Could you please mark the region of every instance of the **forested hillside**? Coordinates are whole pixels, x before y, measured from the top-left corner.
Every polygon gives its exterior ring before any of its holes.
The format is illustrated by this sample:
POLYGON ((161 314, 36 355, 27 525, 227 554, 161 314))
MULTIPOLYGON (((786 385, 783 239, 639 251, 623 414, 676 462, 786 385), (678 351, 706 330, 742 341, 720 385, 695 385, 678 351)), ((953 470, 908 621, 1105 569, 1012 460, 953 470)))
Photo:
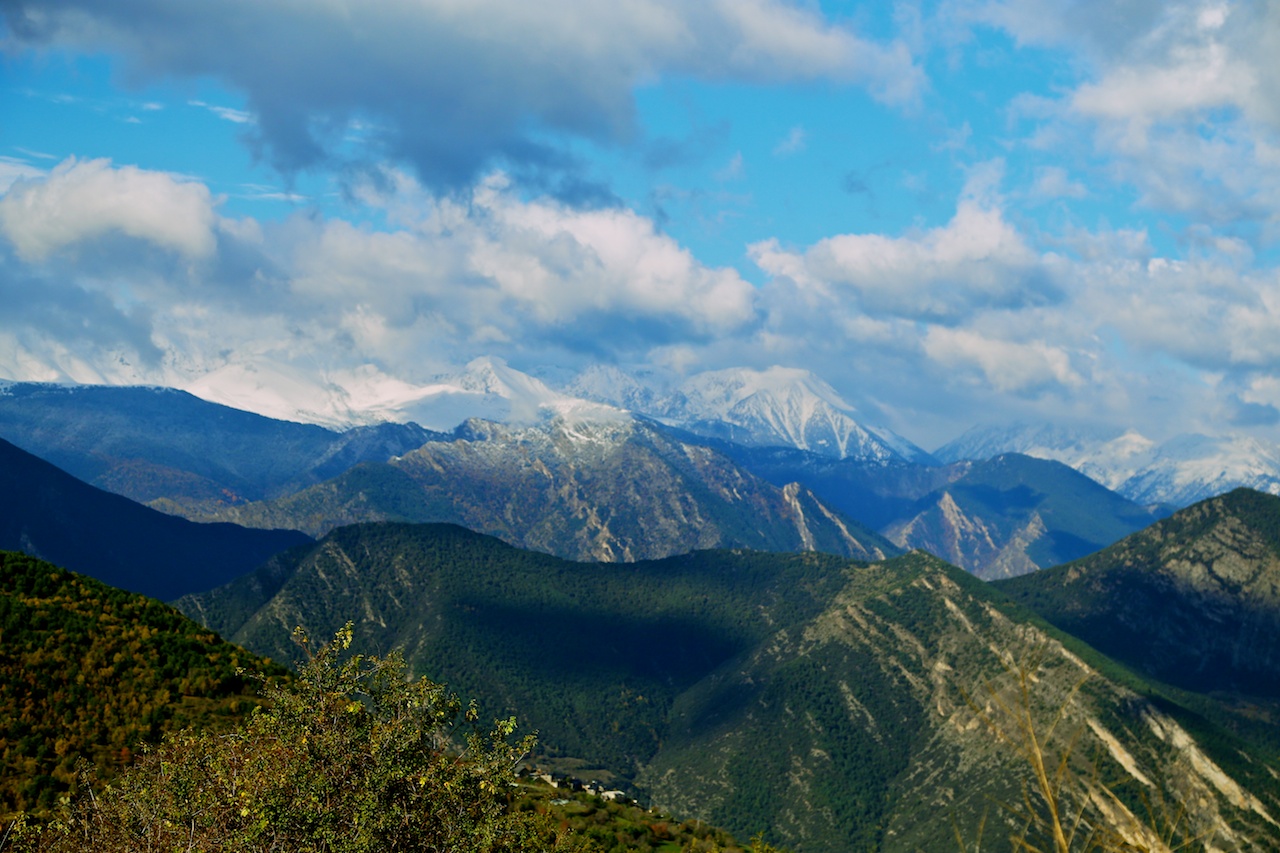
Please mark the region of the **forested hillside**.
POLYGON ((1069 755, 1070 790, 1062 794, 1072 813, 1141 838, 1141 797, 1154 796, 1185 813, 1175 833, 1183 840, 1203 832, 1225 850, 1280 839, 1276 754, 1268 746, 1228 734, 1181 704, 1177 694, 1143 681, 1077 641, 1065 637, 961 569, 919 552, 872 565, 824 555, 715 551, 634 564, 570 562, 517 549, 460 528, 440 525, 367 524, 338 529, 314 546, 281 556, 236 584, 177 602, 186 611, 257 651, 279 655, 294 624, 320 635, 354 618, 357 642, 372 649, 402 648, 413 671, 446 682, 498 713, 512 713, 541 735, 535 760, 583 769, 670 809, 805 852, 862 849, 952 851, 955 825, 972 839, 992 798, 1018 802, 1031 779, 1029 763, 994 730, 1025 711, 1041 726, 1064 717, 1052 760, 1069 755), (1124 809, 1099 812, 1094 765, 1123 794, 1124 809))
POLYGON ((3 722, 0 774, 0 813, 47 810, 60 794, 75 787, 77 762, 84 759, 108 776, 129 763, 144 744, 157 742, 164 732, 190 726, 214 730, 227 727, 259 703, 256 684, 239 671, 243 666, 279 677, 286 670, 221 640, 213 633, 156 600, 120 590, 19 553, 0 551, 0 718, 3 722))

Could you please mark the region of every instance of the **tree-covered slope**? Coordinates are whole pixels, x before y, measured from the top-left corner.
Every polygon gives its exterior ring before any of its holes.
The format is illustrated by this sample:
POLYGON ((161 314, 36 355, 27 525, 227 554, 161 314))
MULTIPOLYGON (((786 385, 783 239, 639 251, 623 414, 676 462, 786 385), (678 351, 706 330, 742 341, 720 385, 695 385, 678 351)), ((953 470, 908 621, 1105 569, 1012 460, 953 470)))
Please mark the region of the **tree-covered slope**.
POLYGON ((164 599, 218 586, 253 569, 276 552, 309 541, 309 537, 295 531, 249 529, 226 523, 201 524, 167 515, 87 484, 7 442, 0 440, 0 548, 23 551, 128 590, 164 599))
POLYGON ((379 520, 456 523, 523 547, 580 560, 625 561, 658 558, 697 549, 736 547, 778 551, 820 550, 863 559, 877 559, 897 551, 886 539, 826 507, 802 486, 774 486, 740 469, 724 455, 650 422, 622 417, 592 423, 560 419, 537 427, 517 428, 471 420, 449 441, 432 442, 385 463, 364 465, 284 499, 223 510, 216 518, 257 527, 293 527, 319 536, 342 524, 379 520))
MULTIPOLYGON (((286 554, 228 587, 181 600, 179 607, 255 650, 279 655, 296 624, 318 635, 354 618, 357 642, 374 649, 402 648, 415 672, 446 681, 496 713, 511 712, 540 735, 540 759, 583 762, 634 787, 664 808, 722 825, 742 838, 760 832, 799 851, 954 850, 953 821, 969 837, 994 797, 1019 802, 1028 764, 992 731, 1006 722, 996 700, 1017 706, 1019 672, 1031 686, 1027 708, 1046 726, 1062 707, 1065 721, 1052 749, 1078 744, 1064 801, 1098 825, 1118 825, 1136 839, 1143 795, 1187 812, 1177 832, 1210 836, 1221 850, 1280 842, 1273 754, 1230 736, 1082 644, 1065 649, 1059 634, 971 575, 921 552, 871 565, 825 555, 716 551, 630 564, 575 563, 517 549, 453 526, 368 524, 338 529, 313 547, 286 554)), ((1005 837, 1017 818, 997 815, 991 831, 1005 837)))
POLYGON ((1081 637, 1112 656, 1166 682, 1201 692, 1226 691, 1280 700, 1280 498, 1245 488, 1191 506, 1084 559, 1001 584, 1001 589, 1057 625, 1081 637))
MULTIPOLYGON (((762 829, 798 850, 956 851, 958 832, 972 846, 985 813, 989 841, 1026 831, 1027 814, 1041 808, 1019 723, 1033 720, 1042 754, 1052 768, 1065 758, 1066 773, 1058 804, 1064 815, 1084 814, 1084 823, 1140 842, 1152 821, 1142 802, 1168 807, 1155 817, 1182 822, 1173 835, 1210 842, 1217 849, 1258 849, 1280 843, 1279 811, 1274 757, 1217 733, 1089 648, 1062 638, 970 576, 930 556, 917 553, 848 572, 848 583, 819 616, 775 632, 768 640, 677 699, 667 740, 639 779, 663 807, 701 816, 743 834, 762 829), (1034 808, 1022 807, 1025 789, 1034 808)), ((1050 841, 1033 830, 1035 845, 1050 841)))
POLYGON ((212 632, 153 599, 126 592, 22 554, 0 551, 0 760, 0 813, 49 809, 59 794, 74 787, 77 760, 86 759, 107 775, 127 764, 144 743, 156 743, 162 733, 187 726, 224 727, 258 703, 255 684, 239 673, 240 666, 281 675, 284 670, 222 640, 212 632))
POLYGON ((355 618, 356 641, 361 647, 380 650, 403 648, 412 671, 452 685, 496 713, 518 713, 522 725, 539 731, 542 751, 592 759, 628 776, 657 749, 673 698, 721 664, 760 641, 773 623, 789 624, 817 612, 842 583, 843 559, 821 554, 778 555, 752 552, 712 552, 627 564, 578 563, 508 546, 498 540, 449 525, 364 524, 338 529, 313 547, 286 554, 228 587, 176 601, 180 610, 245 646, 278 658, 290 649, 290 631, 299 624, 318 637, 355 618))

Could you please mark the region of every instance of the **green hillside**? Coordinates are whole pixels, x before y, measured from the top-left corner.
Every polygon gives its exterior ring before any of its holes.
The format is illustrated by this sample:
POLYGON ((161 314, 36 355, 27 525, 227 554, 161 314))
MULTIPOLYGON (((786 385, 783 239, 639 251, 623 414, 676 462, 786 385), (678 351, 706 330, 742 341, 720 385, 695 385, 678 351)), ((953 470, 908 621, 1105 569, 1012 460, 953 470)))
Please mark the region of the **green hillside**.
POLYGON ((84 758, 107 775, 126 765, 143 744, 157 742, 162 733, 187 726, 226 727, 257 704, 255 685, 237 672, 243 666, 282 676, 285 670, 233 646, 159 601, 117 589, 19 553, 0 552, 0 720, 4 720, 0 761, 0 813, 50 808, 59 794, 75 787, 77 762, 84 758))
POLYGON ((1227 692, 1280 701, 1280 498, 1243 488, 1194 505, 1087 558, 1000 584, 1000 588, 1060 627, 1080 636, 1103 651, 1160 680, 1200 693, 1227 692))
POLYGON ((592 759, 626 776, 656 751, 673 698, 730 658, 758 644, 773 623, 789 624, 816 613, 843 583, 844 560, 824 554, 774 555, 757 552, 713 552, 627 564, 577 563, 508 546, 495 539, 449 525, 367 524, 338 529, 312 549, 299 549, 220 590, 179 599, 175 606, 240 644, 278 658, 290 650, 289 630, 296 624, 319 636, 355 617, 358 644, 371 649, 402 648, 413 672, 454 685, 496 713, 517 713, 523 723, 539 731, 543 751, 592 759))
MULTIPOLYGON (((231 586, 178 601, 181 609, 261 653, 280 654, 295 623, 318 635, 354 618, 357 643, 372 649, 402 648, 413 671, 448 683, 496 713, 510 713, 539 734, 538 762, 574 768, 641 794, 657 806, 723 826, 742 838, 764 830, 768 839, 799 851, 956 850, 953 824, 971 838, 994 798, 1018 802, 1029 778, 1026 762, 994 733, 1003 723, 995 699, 1017 706, 1019 672, 1032 685, 1026 709, 1046 727, 1060 709, 1066 722, 1049 747, 1077 744, 1063 801, 1093 824, 1140 834, 1142 799, 1153 797, 1184 813, 1177 835, 1204 834, 1226 850, 1261 839, 1280 844, 1274 754, 1198 718, 1178 702, 1077 641, 1067 639, 974 577, 921 552, 871 565, 823 555, 717 551, 633 564, 574 563, 524 551, 452 526, 382 524, 339 529, 313 547, 286 554, 231 586)), ((1004 838, 1018 820, 1004 814, 991 830, 1004 838)))

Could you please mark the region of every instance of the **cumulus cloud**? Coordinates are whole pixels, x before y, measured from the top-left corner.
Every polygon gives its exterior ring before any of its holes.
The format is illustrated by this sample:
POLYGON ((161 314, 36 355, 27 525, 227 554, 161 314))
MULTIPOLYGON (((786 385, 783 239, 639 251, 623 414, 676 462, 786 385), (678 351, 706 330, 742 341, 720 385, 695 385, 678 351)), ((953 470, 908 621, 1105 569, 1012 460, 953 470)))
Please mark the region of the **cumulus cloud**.
POLYGON ((1060 100, 1038 98, 1042 124, 1034 141, 1038 148, 1062 151, 1073 146, 1078 128, 1091 135, 1092 147, 1109 161, 1107 177, 1136 186, 1142 207, 1191 215, 1208 222, 1257 224, 1264 240, 1277 237, 1280 175, 1275 168, 1275 152, 1280 144, 1280 64, 1274 61, 1280 45, 1280 7, 1273 3, 1232 3, 1207 0, 1112 2, 1103 1, 956 0, 948 5, 954 18, 1005 28, 1021 43, 1064 51, 1078 79, 1060 100))
POLYGON ((1041 341, 1022 342, 988 338, 974 331, 933 326, 924 334, 923 347, 926 354, 940 366, 960 370, 970 367, 977 367, 989 383, 999 391, 1020 393, 1054 385, 1078 388, 1084 384, 1084 378, 1072 368, 1069 356, 1064 350, 1041 341))
POLYGON ((1059 288, 1022 236, 1005 220, 999 208, 972 197, 961 200, 953 219, 944 226, 898 237, 870 234, 839 235, 822 240, 801 253, 785 250, 774 240, 751 246, 751 258, 770 275, 789 278, 802 288, 826 294, 834 301, 847 301, 865 314, 947 323, 959 322, 981 311, 1041 305, 1060 299, 1059 288))
POLYGON ((203 184, 180 180, 167 173, 148 171, 129 166, 115 168, 106 159, 79 161, 71 157, 45 175, 17 178, 0 200, 0 230, 25 261, 40 260, 67 246, 115 232, 197 258, 211 255, 215 245, 214 227, 216 220, 211 194, 203 184))
POLYGON ((579 210, 550 199, 520 199, 498 174, 478 184, 466 198, 435 195, 401 173, 390 175, 388 191, 364 190, 367 203, 382 207, 392 225, 383 229, 298 214, 279 224, 215 216, 207 188, 159 172, 68 161, 41 179, 18 181, 0 202, 0 253, 12 293, 0 328, 14 335, 14 356, 0 359, 0 373, 39 361, 55 372, 67 361, 41 342, 70 341, 85 363, 118 362, 117 350, 128 350, 135 381, 161 381, 160 368, 188 378, 236 359, 255 358, 348 371, 370 362, 419 380, 454 361, 499 350, 517 354, 533 349, 643 351, 675 341, 696 342, 739 331, 754 322, 756 290, 733 270, 708 268, 642 216, 621 209, 579 210), (114 230, 156 246, 162 254, 90 252, 103 234, 114 230), (88 330, 68 335, 68 317, 88 330))
POLYGON ((234 0, 190 4, 151 0, 17 0, 3 5, 13 38, 24 44, 62 44, 121 52, 134 79, 213 77, 245 94, 255 124, 245 124, 262 153, 283 170, 298 170, 334 158, 352 121, 370 122, 371 157, 402 157, 432 187, 460 188, 499 161, 521 170, 572 170, 573 160, 548 137, 548 132, 611 142, 627 141, 636 134, 632 89, 667 73, 708 79, 787 82, 824 78, 863 86, 887 103, 911 102, 923 86, 923 75, 904 45, 872 42, 812 11, 777 0, 716 0, 699 4, 674 0, 624 0, 608 3, 567 0, 532 5, 519 0, 427 1, 295 3, 234 0))

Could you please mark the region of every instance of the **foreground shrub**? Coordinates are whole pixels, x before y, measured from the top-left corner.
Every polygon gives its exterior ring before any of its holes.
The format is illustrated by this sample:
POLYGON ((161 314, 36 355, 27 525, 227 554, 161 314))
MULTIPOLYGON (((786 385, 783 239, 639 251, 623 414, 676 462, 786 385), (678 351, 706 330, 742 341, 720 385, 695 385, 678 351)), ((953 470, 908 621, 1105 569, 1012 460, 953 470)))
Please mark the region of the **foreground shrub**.
POLYGON ((18 850, 241 851, 498 851, 569 849, 572 842, 536 815, 508 810, 507 799, 515 765, 532 745, 532 736, 512 743, 515 720, 498 721, 487 731, 476 726, 477 711, 429 680, 407 681, 401 656, 371 657, 347 654, 352 634, 349 624, 329 643, 311 653, 292 684, 266 690, 272 707, 254 713, 245 726, 230 735, 181 733, 170 737, 107 787, 100 787, 90 774, 85 793, 56 820, 38 827, 17 827, 7 842, 18 850))

